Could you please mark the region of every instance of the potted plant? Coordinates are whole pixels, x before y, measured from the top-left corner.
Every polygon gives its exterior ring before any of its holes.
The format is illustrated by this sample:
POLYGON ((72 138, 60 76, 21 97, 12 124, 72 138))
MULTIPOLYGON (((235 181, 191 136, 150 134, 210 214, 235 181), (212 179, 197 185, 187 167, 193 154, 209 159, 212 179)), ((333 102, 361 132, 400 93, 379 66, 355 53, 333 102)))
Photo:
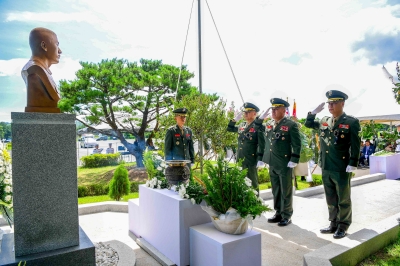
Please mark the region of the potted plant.
POLYGON ((11 227, 13 220, 12 189, 12 176, 11 157, 7 150, 1 146, 0 142, 0 213, 10 226, 11 227))
POLYGON ((223 155, 219 155, 216 163, 208 161, 205 164, 205 169, 207 174, 199 178, 195 178, 187 184, 180 185, 178 189, 182 198, 189 198, 192 202, 199 204, 203 199, 208 206, 201 206, 210 216, 213 223, 217 230, 231 234, 242 234, 246 232, 248 228, 248 223, 252 224, 252 220, 266 211, 271 209, 263 203, 263 199, 258 196, 258 192, 251 187, 251 180, 246 177, 248 170, 244 170, 237 164, 230 166, 228 162, 224 160, 223 155))

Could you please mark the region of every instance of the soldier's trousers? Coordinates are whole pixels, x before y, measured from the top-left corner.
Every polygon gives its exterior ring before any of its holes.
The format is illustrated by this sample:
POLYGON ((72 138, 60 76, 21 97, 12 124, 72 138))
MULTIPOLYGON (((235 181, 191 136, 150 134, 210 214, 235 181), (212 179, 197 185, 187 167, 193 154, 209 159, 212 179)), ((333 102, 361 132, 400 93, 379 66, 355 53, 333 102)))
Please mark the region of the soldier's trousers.
POLYGON ((274 208, 277 214, 282 216, 282 218, 286 218, 288 219, 292 217, 293 211, 293 192, 292 173, 293 169, 288 167, 279 168, 275 168, 270 165, 269 171, 270 169, 270 176, 272 188, 272 192, 274 201, 274 208))
POLYGON ((329 214, 329 218, 332 226, 336 226, 345 230, 347 230, 350 225, 352 221, 351 189, 350 182, 351 177, 351 173, 322 170, 322 177, 329 214))
POLYGON ((252 184, 253 188, 259 192, 258 175, 258 171, 256 165, 252 166, 248 166, 247 164, 243 163, 242 166, 243 169, 248 169, 247 176, 252 182, 252 184))

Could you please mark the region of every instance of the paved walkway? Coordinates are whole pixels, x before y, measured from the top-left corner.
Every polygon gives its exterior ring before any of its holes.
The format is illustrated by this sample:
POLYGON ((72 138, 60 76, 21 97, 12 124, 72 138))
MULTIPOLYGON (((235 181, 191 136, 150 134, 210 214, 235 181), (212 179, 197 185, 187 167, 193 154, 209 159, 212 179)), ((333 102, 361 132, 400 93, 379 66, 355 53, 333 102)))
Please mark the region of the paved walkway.
MULTIPOLYGON (((254 221, 253 228, 262 234, 262 265, 274 266, 289 265, 303 265, 303 255, 331 243, 339 243, 345 239, 334 240, 331 234, 326 235, 320 234, 319 229, 328 225, 328 213, 324 193, 306 198, 294 196, 294 206, 293 223, 286 227, 280 227, 275 224, 271 224, 266 221, 274 213, 267 213, 254 221)), ((347 238, 351 240, 351 234, 393 215, 400 217, 400 181, 392 180, 383 180, 358 186, 352 187, 353 223, 349 229, 347 238)), ((79 221, 81 226, 92 241, 96 242, 114 240, 118 240, 128 245, 136 252, 136 265, 140 266, 155 265, 160 265, 156 260, 138 246, 134 240, 129 236, 128 221, 128 213, 105 212, 101 213, 80 216, 79 221)), ((267 200, 267 204, 272 207, 272 200, 267 200)), ((3 225, 2 230, 10 231, 3 225)))

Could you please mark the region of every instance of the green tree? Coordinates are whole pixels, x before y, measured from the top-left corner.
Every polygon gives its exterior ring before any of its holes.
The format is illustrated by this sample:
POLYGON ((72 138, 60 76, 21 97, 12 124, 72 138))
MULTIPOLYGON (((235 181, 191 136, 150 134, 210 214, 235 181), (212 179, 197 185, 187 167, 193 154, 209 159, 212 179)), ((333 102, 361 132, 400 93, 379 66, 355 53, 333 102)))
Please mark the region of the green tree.
POLYGON ((163 64, 161 60, 151 60, 141 59, 139 63, 135 62, 131 63, 123 59, 107 59, 97 63, 80 62, 82 68, 76 74, 76 79, 71 81, 62 80, 60 83, 61 99, 58 105, 63 112, 77 113, 77 120, 86 126, 103 134, 110 135, 110 130, 95 129, 98 124, 107 124, 116 136, 132 155, 136 156, 137 167, 143 167, 143 152, 146 147, 145 131, 151 132, 146 142, 150 144, 159 127, 159 117, 167 113, 174 99, 196 90, 188 81, 194 75, 187 70, 185 66, 182 67, 177 97, 176 96, 178 80, 180 69, 171 65, 163 64), (135 136, 135 143, 129 143, 125 138, 123 133, 129 133, 135 136))
MULTIPOLYGON (((199 162, 210 155, 210 153, 218 154, 225 151, 225 147, 232 147, 237 146, 237 135, 231 134, 226 131, 229 120, 233 117, 233 112, 226 109, 226 101, 220 99, 215 94, 211 95, 195 93, 190 93, 192 94, 183 96, 181 100, 174 102, 174 108, 178 108, 185 107, 189 110, 186 125, 192 129, 195 148, 198 144, 202 133, 204 136, 204 141, 209 145, 208 149, 204 151, 202 159, 198 150, 195 156, 195 161, 199 162)), ((174 115, 171 111, 168 116, 163 117, 160 122, 163 126, 156 137, 158 146, 163 150, 166 130, 171 126, 175 125, 174 115)), ((207 148, 205 144, 203 148, 207 148)))
POLYGON ((130 184, 128 175, 128 171, 123 164, 120 164, 116 169, 113 176, 112 180, 110 181, 109 188, 109 194, 110 198, 114 199, 118 202, 124 195, 128 195, 130 191, 130 184))
POLYGON ((394 97, 398 104, 400 104, 400 67, 399 66, 397 62, 396 66, 396 70, 398 79, 399 82, 395 83, 394 84, 394 80, 393 83, 395 86, 396 87, 392 88, 394 95, 394 97))
POLYGON ((0 122, 0 139, 10 139, 12 137, 11 130, 11 124, 7 122, 0 122))

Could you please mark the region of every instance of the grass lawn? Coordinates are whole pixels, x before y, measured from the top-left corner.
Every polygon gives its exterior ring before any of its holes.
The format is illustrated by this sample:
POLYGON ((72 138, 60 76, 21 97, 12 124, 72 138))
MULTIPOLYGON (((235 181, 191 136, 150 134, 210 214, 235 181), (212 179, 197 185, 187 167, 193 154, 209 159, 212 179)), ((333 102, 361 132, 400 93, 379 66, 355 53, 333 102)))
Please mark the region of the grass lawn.
MULTIPOLYGON (((116 166, 105 166, 107 167, 92 168, 88 168, 78 167, 78 185, 102 184, 106 184, 111 180, 112 176, 106 174, 110 171, 114 170, 118 167, 116 166)), ((125 163, 126 166, 130 166, 135 165, 134 161, 133 163, 125 163)))
MULTIPOLYGON (((100 202, 109 201, 114 201, 107 195, 102 195, 98 196, 94 196, 84 197, 78 198, 78 204, 84 204, 100 202)), ((131 193, 128 195, 124 196, 121 202, 126 202, 130 199, 138 198, 139 196, 139 195, 136 191, 135 193, 131 193)))
MULTIPOLYGON (((301 177, 300 176, 296 176, 297 183, 298 187, 297 190, 301 190, 306 189, 311 187, 310 185, 311 183, 305 181, 301 181, 301 177)), ((266 183, 259 184, 259 190, 263 190, 271 188, 271 184, 270 182, 266 182, 266 183)), ((321 180, 321 175, 317 174, 313 174, 313 179, 316 180, 321 180)))
POLYGON ((359 266, 391 266, 400 265, 400 232, 397 239, 394 243, 393 243, 367 258, 358 264, 356 265, 359 266))

